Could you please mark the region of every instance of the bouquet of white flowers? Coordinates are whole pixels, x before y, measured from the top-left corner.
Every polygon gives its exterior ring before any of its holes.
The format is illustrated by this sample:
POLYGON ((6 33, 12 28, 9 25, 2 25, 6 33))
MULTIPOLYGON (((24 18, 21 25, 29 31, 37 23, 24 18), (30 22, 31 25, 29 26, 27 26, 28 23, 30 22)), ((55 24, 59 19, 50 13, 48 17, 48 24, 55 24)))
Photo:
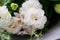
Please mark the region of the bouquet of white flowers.
MULTIPOLYGON (((46 10, 44 10, 44 6, 42 5, 42 3, 39 2, 39 0, 24 0, 24 1, 23 0, 21 1, 21 0, 15 0, 15 1, 14 0, 1 0, 1 3, 0 4, 1 6, 0 6, 0 36, 1 36, 1 40, 5 40, 6 39, 6 40, 10 40, 10 35, 14 35, 15 33, 16 35, 24 35, 25 34, 25 35, 30 35, 30 40, 32 40, 33 39, 33 35, 34 35, 34 37, 39 38, 40 36, 42 36, 43 30, 45 29, 45 26, 46 26, 48 19, 50 18, 48 16, 50 16, 50 15, 46 15, 46 12, 45 12, 46 10), (39 30, 41 32, 37 33, 37 30, 39 30), (20 2, 22 2, 20 3, 20 2), (41 31, 40 30, 41 30, 41 31)), ((55 8, 55 9, 57 9, 55 8)), ((52 14, 51 14, 52 15, 52 14)), ((46 28, 47 29, 47 28, 46 28)))

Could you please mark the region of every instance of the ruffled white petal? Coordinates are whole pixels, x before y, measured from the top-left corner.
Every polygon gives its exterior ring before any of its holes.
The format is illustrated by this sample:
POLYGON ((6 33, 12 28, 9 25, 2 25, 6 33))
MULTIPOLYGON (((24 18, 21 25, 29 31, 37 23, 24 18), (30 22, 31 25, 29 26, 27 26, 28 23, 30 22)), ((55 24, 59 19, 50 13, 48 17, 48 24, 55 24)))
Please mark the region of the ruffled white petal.
POLYGON ((42 6, 39 2, 39 1, 30 0, 28 1, 27 1, 22 4, 22 8, 20 8, 19 12, 24 10, 24 11, 30 8, 36 8, 37 9, 42 8, 42 6))

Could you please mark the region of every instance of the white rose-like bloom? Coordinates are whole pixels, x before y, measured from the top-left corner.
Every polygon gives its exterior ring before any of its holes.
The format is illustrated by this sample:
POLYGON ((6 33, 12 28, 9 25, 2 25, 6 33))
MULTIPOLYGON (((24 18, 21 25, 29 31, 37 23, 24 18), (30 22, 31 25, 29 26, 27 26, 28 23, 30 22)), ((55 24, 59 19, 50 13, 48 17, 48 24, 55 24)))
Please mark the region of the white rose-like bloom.
POLYGON ((20 26, 16 26, 18 25, 14 22, 18 20, 18 18, 14 17, 13 18, 11 21, 11 24, 7 27, 5 27, 6 31, 13 34, 17 34, 21 29, 21 27, 20 26))
POLYGON ((9 25, 11 18, 11 16, 6 6, 0 6, 0 27, 3 28, 4 28, 9 25))
POLYGON ((44 28, 44 24, 45 24, 47 20, 46 16, 44 16, 44 10, 40 9, 31 8, 25 11, 22 11, 20 15, 21 16, 23 17, 25 23, 28 23, 26 24, 31 26, 32 25, 36 28, 40 29, 44 28))
POLYGON ((39 2, 39 1, 30 0, 28 1, 27 1, 22 4, 22 8, 20 8, 19 12, 23 11, 24 10, 28 10, 26 9, 32 8, 32 7, 37 9, 42 8, 42 6, 39 2))

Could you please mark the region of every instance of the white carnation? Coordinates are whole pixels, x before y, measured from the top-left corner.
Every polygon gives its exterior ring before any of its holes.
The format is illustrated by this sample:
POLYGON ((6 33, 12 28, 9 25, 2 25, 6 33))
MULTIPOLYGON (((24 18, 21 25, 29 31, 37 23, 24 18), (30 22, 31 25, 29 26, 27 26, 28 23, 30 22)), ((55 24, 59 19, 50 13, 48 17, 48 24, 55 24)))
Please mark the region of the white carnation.
POLYGON ((20 15, 21 16, 23 17, 24 21, 27 25, 32 25, 36 28, 42 29, 43 27, 44 29, 44 24, 45 24, 47 20, 46 16, 44 16, 44 11, 41 9, 29 8, 31 9, 25 10, 27 11, 22 11, 20 15))
POLYGON ((0 6, 0 27, 4 28, 9 25, 10 19, 11 21, 11 16, 7 8, 5 7, 7 6, 0 6))
POLYGON ((26 9, 32 8, 32 7, 37 9, 42 8, 42 5, 38 2, 40 1, 36 1, 32 0, 30 1, 31 0, 27 1, 22 4, 22 9, 21 7, 19 11, 28 10, 26 9))

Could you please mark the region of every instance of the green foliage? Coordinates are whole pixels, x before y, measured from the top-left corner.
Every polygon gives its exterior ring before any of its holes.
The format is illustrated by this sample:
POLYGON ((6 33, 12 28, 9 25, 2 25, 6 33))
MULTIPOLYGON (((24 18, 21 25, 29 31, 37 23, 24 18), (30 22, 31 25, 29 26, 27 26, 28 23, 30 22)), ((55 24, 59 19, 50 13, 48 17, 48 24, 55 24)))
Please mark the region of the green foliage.
POLYGON ((10 2, 12 1, 10 0, 0 0, 0 5, 5 5, 9 3, 10 2))
POLYGON ((1 32, 3 33, 0 33, 1 40, 10 40, 10 34, 6 32, 1 32))
POLYGON ((60 4, 56 4, 54 7, 55 11, 59 14, 60 14, 60 4))

